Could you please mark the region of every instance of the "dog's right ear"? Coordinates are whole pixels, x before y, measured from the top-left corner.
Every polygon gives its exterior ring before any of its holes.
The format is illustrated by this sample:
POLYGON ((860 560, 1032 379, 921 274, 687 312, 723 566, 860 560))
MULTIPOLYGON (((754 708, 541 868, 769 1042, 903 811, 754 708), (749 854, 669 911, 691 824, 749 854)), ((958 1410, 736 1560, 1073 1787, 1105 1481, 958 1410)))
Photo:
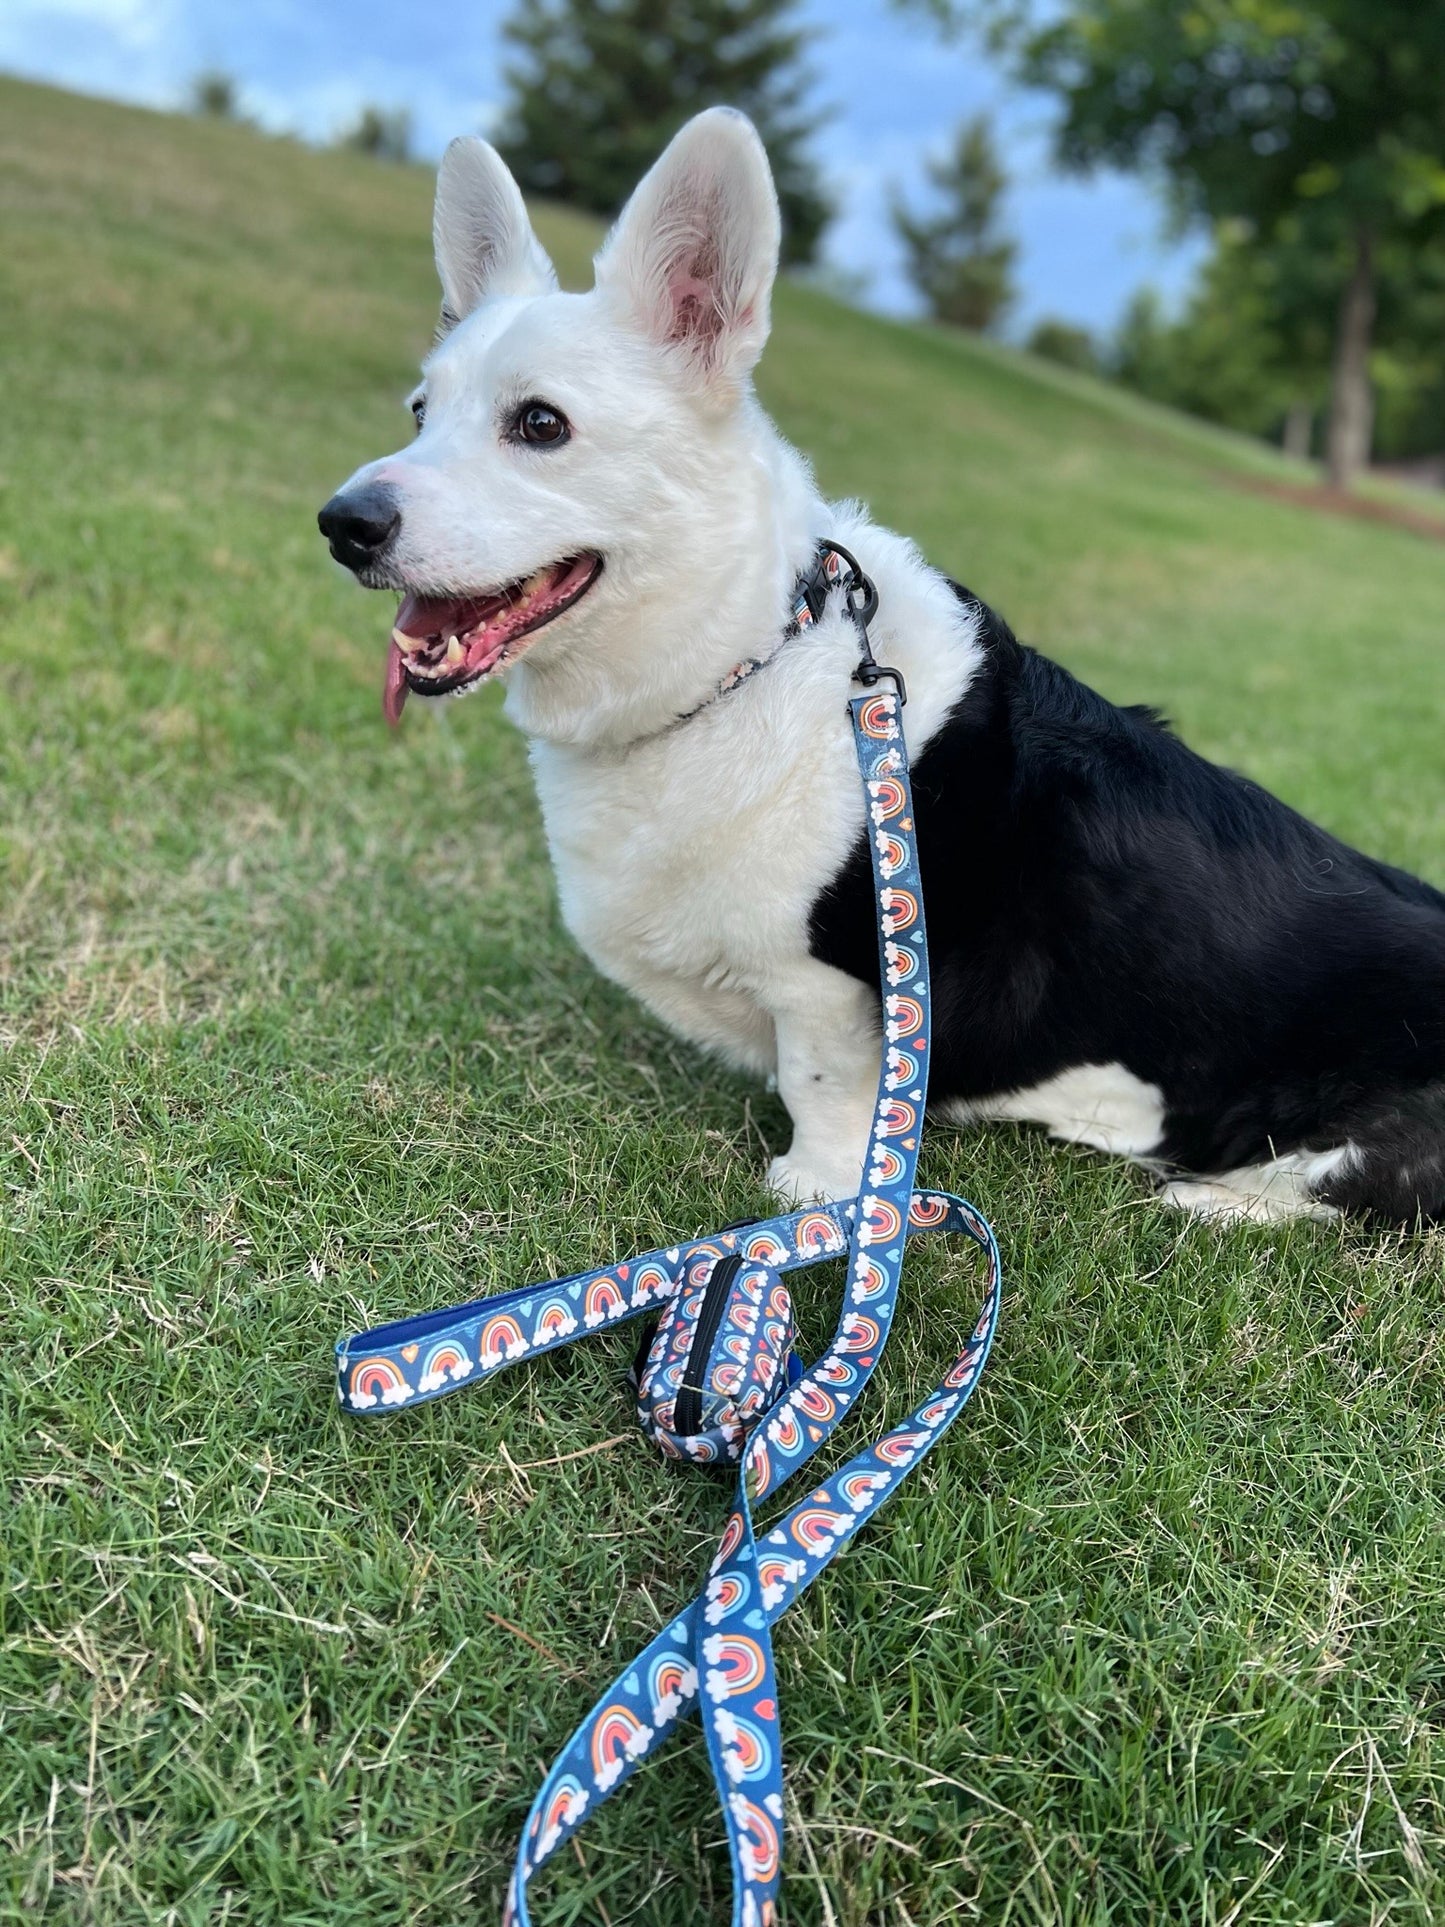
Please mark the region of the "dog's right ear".
POLYGON ((750 121, 736 110, 718 107, 702 112, 686 123, 632 195, 597 261, 597 286, 621 305, 631 322, 671 355, 690 380, 704 387, 734 388, 755 365, 768 336, 770 295, 778 264, 780 230, 778 203, 764 146, 750 121))
POLYGON ((455 325, 489 296, 542 294, 557 286, 553 265, 535 236, 520 192, 508 168, 492 146, 478 137, 459 137, 447 146, 438 172, 433 227, 436 264, 443 289, 442 330, 455 325))

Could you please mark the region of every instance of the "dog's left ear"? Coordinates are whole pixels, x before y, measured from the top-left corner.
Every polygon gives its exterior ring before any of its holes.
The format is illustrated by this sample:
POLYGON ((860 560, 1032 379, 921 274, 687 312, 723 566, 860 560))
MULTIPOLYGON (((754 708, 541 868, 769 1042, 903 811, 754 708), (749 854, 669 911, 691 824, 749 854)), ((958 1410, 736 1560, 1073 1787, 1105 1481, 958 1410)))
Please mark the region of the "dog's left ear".
POLYGON ((730 386, 742 380, 758 360, 769 333, 769 301, 778 261, 781 218, 766 153, 750 120, 733 109, 715 107, 696 116, 682 128, 630 198, 597 261, 597 286, 621 303, 628 318, 659 345, 673 351, 681 368, 697 384, 730 386))
POLYGON ((544 294, 557 287, 555 271, 534 232, 516 181, 494 148, 478 137, 458 137, 448 145, 439 168, 434 209, 433 231, 436 262, 443 289, 443 329, 456 324, 491 294, 544 294))

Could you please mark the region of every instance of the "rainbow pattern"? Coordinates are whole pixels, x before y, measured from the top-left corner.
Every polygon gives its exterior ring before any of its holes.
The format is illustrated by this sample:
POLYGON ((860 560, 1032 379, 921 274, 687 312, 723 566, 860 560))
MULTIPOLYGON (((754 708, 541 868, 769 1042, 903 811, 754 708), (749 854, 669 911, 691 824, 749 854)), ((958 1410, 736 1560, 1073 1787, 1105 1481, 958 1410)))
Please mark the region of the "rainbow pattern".
POLYGON ((898 838, 885 831, 879 831, 875 836, 880 873, 886 878, 890 877, 906 865, 906 849, 898 838))
POLYGON ((868 788, 872 800, 874 820, 878 822, 897 816, 905 807, 907 798, 903 784, 895 778, 885 776, 869 783, 868 788))
MULTIPOLYGON (((738 1844, 745 1877, 756 1884, 767 1884, 776 1879, 780 1864, 780 1840, 777 1828, 762 1807, 737 1795, 735 1799, 734 1813, 744 1830, 744 1837, 738 1844)), ((759 1927, 765 1927, 760 1916, 759 1927)))
POLYGON ((868 1315, 860 1313, 849 1313, 843 1321, 845 1329, 843 1347, 847 1351, 861 1353, 875 1351, 881 1346, 882 1332, 878 1321, 868 1315))
POLYGON ((444 1339, 432 1346, 426 1355, 418 1387, 423 1393, 437 1389, 449 1379, 459 1382, 473 1371, 472 1361, 457 1343, 444 1339))
POLYGON ((890 940, 885 945, 885 963, 887 979, 890 987, 896 988, 898 984, 908 981, 917 973, 918 959, 916 952, 908 946, 898 944, 890 940))
POLYGON ((572 1306, 565 1298, 553 1297, 545 1302, 535 1317, 535 1332, 538 1343, 554 1342, 569 1336, 577 1330, 577 1321, 572 1306))
POLYGON ((750 1594, 750 1584, 742 1574, 730 1573, 709 1579, 706 1590, 707 1604, 704 1615, 709 1624, 715 1624, 741 1606, 750 1594))
POLYGON ((886 1147, 879 1146, 875 1149, 868 1173, 870 1183, 877 1185, 894 1183, 902 1173, 903 1161, 896 1152, 886 1147))
POLYGON ((861 1240, 872 1244, 888 1244, 899 1236, 903 1229, 903 1216, 897 1207, 888 1199, 872 1198, 864 1200, 865 1210, 859 1235, 861 1240))
POLYGON ((740 1513, 735 1509, 729 1516, 715 1556, 710 1569, 710 1573, 716 1573, 731 1558, 743 1541, 745 1529, 745 1523, 740 1513))
POLYGON ((902 1136, 917 1125, 917 1111, 915 1106, 903 1099, 894 1097, 879 1107, 878 1120, 878 1130, 881 1135, 892 1137, 902 1136))
POLYGON ((859 726, 866 735, 877 740, 888 740, 897 733, 894 715, 897 698, 891 694, 875 696, 862 704, 859 710, 859 726))
POLYGON ((896 1042, 913 1035, 922 1029, 925 1019, 921 1002, 915 997, 899 993, 890 995, 884 1000, 888 1020, 887 1029, 890 1041, 896 1042))
POLYGON ((404 1403, 412 1394, 412 1389, 395 1363, 386 1357, 374 1356, 361 1361, 351 1368, 349 1382, 350 1403, 363 1409, 376 1405, 394 1406, 404 1403))
POLYGON ((508 1313, 493 1314, 482 1326, 477 1341, 479 1362, 485 1367, 522 1356, 529 1348, 529 1342, 517 1319, 508 1313))
POLYGON ((782 1408, 769 1422, 767 1430, 769 1439, 785 1454, 793 1452, 802 1441, 802 1431, 791 1403, 782 1408))
POLYGON ((838 1534, 851 1527, 852 1519, 825 1507, 808 1507, 798 1512, 791 1522, 789 1528, 797 1542, 810 1552, 831 1548, 833 1541, 838 1534))
MULTIPOLYGON (((899 697, 881 688, 850 704, 871 822, 870 843, 882 938, 886 1048, 864 1169, 867 1193, 832 1207, 787 1214, 595 1272, 558 1280, 448 1315, 404 1322, 369 1338, 377 1354, 352 1367, 340 1346, 343 1394, 352 1385, 356 1404, 404 1403, 417 1374, 428 1397, 473 1370, 617 1321, 655 1301, 665 1308, 643 1369, 639 1415, 664 1451, 696 1460, 743 1456, 743 1480, 702 1596, 675 1618, 616 1681, 564 1750, 537 1800, 508 1894, 507 1919, 523 1917, 526 1882, 586 1814, 700 1700, 736 1877, 734 1916, 747 1927, 775 1927, 784 1806, 769 1622, 845 1543, 960 1409, 988 1352, 998 1301, 997 1255, 988 1226, 960 1199, 911 1193, 927 1066, 929 985, 899 697), (754 1545, 746 1500, 805 1464, 865 1384, 887 1341, 909 1223, 969 1230, 991 1255, 989 1299, 969 1349, 913 1417, 819 1487, 754 1545), (825 1356, 768 1410, 768 1393, 782 1390, 792 1342, 792 1312, 779 1271, 847 1250, 849 1279, 837 1333, 825 1356), (683 1327, 696 1317, 712 1261, 732 1249, 773 1270, 738 1274, 720 1324, 709 1324, 705 1431, 680 1442, 667 1432, 690 1347, 683 1327)), ((846 557, 834 551, 825 558, 827 580, 848 584, 855 613, 861 605, 846 557)), ((810 587, 802 606, 810 619, 819 604, 810 587)))
POLYGON ((821 1423, 826 1423, 832 1419, 839 1408, 837 1400, 816 1383, 804 1378, 798 1385, 793 1395, 799 1409, 809 1417, 821 1423))
POLYGON ((660 1726, 666 1723, 697 1690, 696 1671, 691 1665, 670 1654, 663 1654, 652 1662, 648 1676, 648 1693, 653 1705, 655 1722, 660 1726))
POLYGON ((770 1771, 773 1755, 772 1744, 761 1725, 721 1708, 715 1720, 722 1734, 726 1768, 730 1779, 754 1780, 765 1776, 770 1771))
POLYGON ((794 1233, 796 1248, 800 1256, 817 1255, 841 1249, 842 1243, 841 1236, 831 1217, 823 1212, 808 1213, 801 1218, 794 1233))
POLYGON ((919 1065, 917 1057, 895 1046, 890 1046, 888 1053, 888 1081, 893 1088, 917 1084, 919 1077, 919 1065))
POLYGON ((877 1296, 886 1289, 888 1281, 886 1274, 876 1262, 865 1254, 860 1254, 854 1268, 854 1283, 852 1296, 855 1301, 865 1302, 877 1296))
POLYGON ((857 1512, 870 1502, 874 1491, 886 1487, 889 1482, 889 1474, 860 1471, 849 1475, 841 1480, 839 1486, 840 1493, 852 1509, 857 1512))
POLYGON ((744 1248, 745 1254, 749 1259, 777 1266, 786 1263, 792 1254, 784 1243, 772 1233, 765 1232, 750 1236, 744 1248))
POLYGON ((933 1227, 942 1223, 948 1216, 949 1206, 946 1200, 935 1195, 915 1193, 910 1206, 909 1216, 912 1224, 921 1228, 933 1227))
POLYGON ((595 1782, 598 1788, 604 1790, 611 1787, 621 1775, 628 1760, 640 1756, 652 1732, 626 1704, 617 1703, 608 1706, 595 1720, 591 1735, 591 1752, 595 1782))
POLYGON ((654 1262, 646 1262, 635 1267, 632 1278, 632 1302, 634 1306, 644 1304, 670 1295, 673 1282, 671 1275, 660 1265, 654 1262))
POLYGON ((551 1852, 559 1840, 564 1828, 579 1821, 589 1801, 588 1791, 575 1775, 568 1773, 560 1776, 545 1806, 535 1817, 534 1826, 539 1835, 537 1843, 539 1860, 551 1852))
POLYGON ((622 1316, 629 1308, 617 1281, 608 1274, 594 1280, 587 1288, 584 1300, 584 1323, 589 1330, 622 1316))
POLYGON ((913 892, 888 885, 880 893, 883 927, 887 936, 891 937, 917 922, 920 914, 918 898, 913 892))
POLYGON ((728 1699, 748 1692, 763 1680, 767 1671, 765 1654, 757 1641, 744 1635, 713 1633, 703 1641, 703 1656, 709 1668, 705 1684, 712 1700, 728 1699))

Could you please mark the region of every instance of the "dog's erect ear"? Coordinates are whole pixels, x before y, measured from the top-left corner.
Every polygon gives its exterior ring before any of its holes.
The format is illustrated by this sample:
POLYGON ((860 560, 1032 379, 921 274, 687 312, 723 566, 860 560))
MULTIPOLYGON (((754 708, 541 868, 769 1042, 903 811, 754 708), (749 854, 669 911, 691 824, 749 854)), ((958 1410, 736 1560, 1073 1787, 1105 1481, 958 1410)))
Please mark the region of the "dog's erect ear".
POLYGON ((534 233, 517 183, 495 149, 478 137, 455 138, 446 149, 438 172, 433 227, 436 264, 443 288, 443 329, 462 319, 487 296, 541 294, 556 287, 555 271, 534 233))
POLYGON ((780 234, 778 203, 765 150, 749 119, 732 109, 712 108, 685 124, 632 195, 597 261, 597 285, 621 303, 628 318, 658 344, 674 350, 691 376, 705 383, 736 383, 755 365, 768 336, 770 295, 777 268, 780 234))

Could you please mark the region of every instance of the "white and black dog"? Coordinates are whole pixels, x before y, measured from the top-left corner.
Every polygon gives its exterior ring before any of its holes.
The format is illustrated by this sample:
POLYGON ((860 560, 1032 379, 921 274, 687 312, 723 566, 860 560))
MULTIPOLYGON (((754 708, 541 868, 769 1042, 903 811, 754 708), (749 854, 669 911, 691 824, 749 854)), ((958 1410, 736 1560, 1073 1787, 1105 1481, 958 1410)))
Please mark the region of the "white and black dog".
POLYGON ((775 1190, 797 1199, 854 1194, 876 1089, 881 998, 862 799, 845 707, 859 648, 837 599, 818 626, 786 636, 793 587, 826 537, 850 549, 878 587, 875 652, 903 672, 933 970, 932 1106, 946 1117, 1036 1120, 1061 1138, 1131 1157, 1160 1171, 1167 1200, 1207 1214, 1269 1218, 1349 1207, 1403 1223, 1445 1216, 1445 895, 1341 844, 1247 781, 1194 755, 1149 711, 1117 708, 1014 638, 1000 618, 853 504, 830 504, 757 406, 749 377, 766 341, 779 238, 778 207, 762 145, 744 117, 714 109, 686 125, 638 188, 598 258, 592 292, 560 293, 511 175, 485 142, 457 140, 442 161, 434 215, 443 322, 413 404, 415 442, 357 471, 318 518, 334 555, 368 587, 401 591, 383 698, 393 722, 407 697, 459 693, 507 670, 507 714, 527 736, 566 924, 593 961, 681 1034, 753 1073, 775 1077, 796 1134, 768 1174, 775 1190))

